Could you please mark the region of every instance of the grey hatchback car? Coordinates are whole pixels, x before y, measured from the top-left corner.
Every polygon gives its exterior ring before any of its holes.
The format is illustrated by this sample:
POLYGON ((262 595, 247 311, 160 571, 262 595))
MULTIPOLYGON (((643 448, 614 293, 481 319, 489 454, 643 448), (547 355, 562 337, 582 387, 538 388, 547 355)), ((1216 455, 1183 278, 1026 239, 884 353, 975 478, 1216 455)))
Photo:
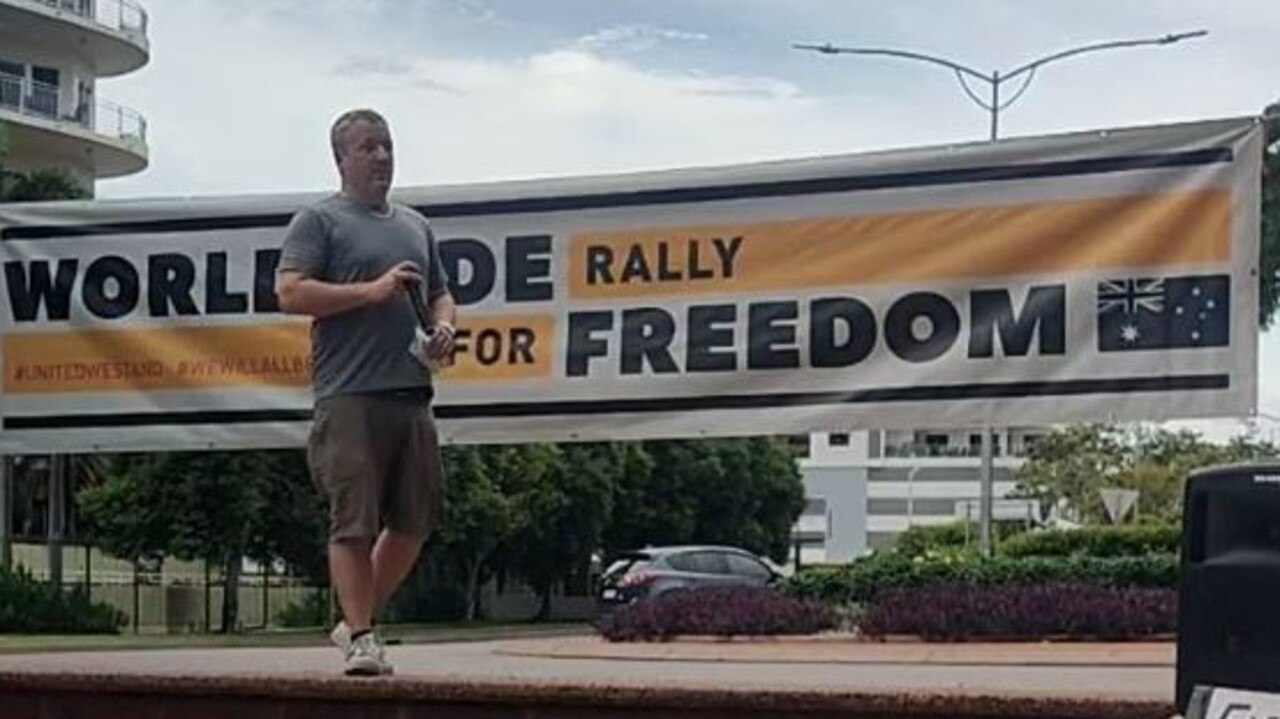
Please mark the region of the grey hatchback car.
POLYGON ((601 577, 598 598, 599 605, 606 610, 645 598, 655 597, 674 590, 718 586, 767 586, 777 581, 780 575, 754 553, 733 546, 683 546, 652 547, 618 554, 601 577))

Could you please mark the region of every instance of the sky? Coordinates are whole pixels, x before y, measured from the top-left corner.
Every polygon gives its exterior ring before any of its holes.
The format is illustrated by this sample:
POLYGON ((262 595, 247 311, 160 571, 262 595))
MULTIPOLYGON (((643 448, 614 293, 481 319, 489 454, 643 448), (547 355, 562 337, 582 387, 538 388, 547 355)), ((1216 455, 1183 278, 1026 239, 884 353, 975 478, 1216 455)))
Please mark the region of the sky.
MULTIPOLYGON (((1025 95, 1001 115, 1003 137, 1256 114, 1280 97, 1280 0, 692 0, 142 0, 150 20, 151 62, 138 72, 100 82, 99 95, 141 111, 148 120, 151 167, 135 176, 98 183, 100 199, 328 190, 337 183, 327 147, 327 128, 339 111, 354 106, 374 106, 390 119, 396 141, 398 185, 429 185, 713 165, 981 140, 989 133, 988 116, 968 99, 948 70, 920 63, 793 50, 791 43, 875 46, 928 52, 985 71, 1011 69, 1040 56, 1084 43, 1204 29, 1209 36, 1164 47, 1117 50, 1081 56, 1042 69, 1025 95)), ((1262 336, 1259 411, 1262 438, 1280 439, 1280 403, 1280 330, 1262 336)), ((1219 439, 1243 430, 1239 421, 1182 424, 1219 439)))

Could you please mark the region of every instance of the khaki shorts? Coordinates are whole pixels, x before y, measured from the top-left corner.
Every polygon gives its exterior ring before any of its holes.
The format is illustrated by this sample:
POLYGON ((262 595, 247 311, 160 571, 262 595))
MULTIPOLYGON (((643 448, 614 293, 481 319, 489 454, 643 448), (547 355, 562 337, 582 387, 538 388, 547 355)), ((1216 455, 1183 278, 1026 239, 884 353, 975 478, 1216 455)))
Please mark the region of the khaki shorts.
POLYGON ((328 499, 330 521, 329 530, 330 541, 375 537, 383 527, 425 541, 440 524, 443 498, 443 474, 437 432, 428 393, 407 391, 342 395, 323 398, 316 403, 308 445, 308 460, 314 481, 328 499))

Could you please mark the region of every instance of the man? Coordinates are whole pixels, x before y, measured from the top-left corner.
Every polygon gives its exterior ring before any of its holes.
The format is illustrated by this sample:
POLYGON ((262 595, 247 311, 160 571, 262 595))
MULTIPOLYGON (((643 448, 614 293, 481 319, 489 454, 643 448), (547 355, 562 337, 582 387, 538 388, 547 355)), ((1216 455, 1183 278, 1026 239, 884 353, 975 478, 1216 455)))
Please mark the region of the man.
POLYGON ((282 311, 312 316, 314 414, 307 455, 313 477, 328 499, 330 520, 328 554, 330 572, 344 617, 330 635, 343 653, 347 675, 371 675, 392 673, 373 627, 373 615, 415 565, 421 547, 440 521, 443 473, 431 402, 433 397, 430 367, 453 356, 455 310, 433 235, 425 218, 406 206, 387 202, 394 168, 391 135, 386 120, 372 110, 354 110, 341 115, 332 125, 330 143, 341 178, 341 191, 295 214, 287 230, 279 266, 277 292, 282 311), (410 294, 423 294, 430 335, 420 325, 410 294))

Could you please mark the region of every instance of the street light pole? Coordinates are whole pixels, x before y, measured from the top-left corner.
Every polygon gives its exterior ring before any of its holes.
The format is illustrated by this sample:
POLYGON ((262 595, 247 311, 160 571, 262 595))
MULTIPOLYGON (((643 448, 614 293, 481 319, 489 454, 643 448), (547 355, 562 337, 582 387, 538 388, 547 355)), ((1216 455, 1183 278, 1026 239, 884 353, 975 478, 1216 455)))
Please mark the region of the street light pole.
POLYGON ((1051 63, 1082 54, 1107 50, 1146 46, 1165 46, 1187 39, 1202 37, 1209 33, 1205 29, 1189 32, 1168 34, 1160 37, 1102 42, 1075 47, 1039 58, 1007 72, 994 71, 989 74, 944 58, 917 52, 885 48, 861 47, 842 47, 829 44, 793 44, 792 48, 828 54, 848 54, 886 56, 930 63, 944 67, 954 72, 963 90, 977 105, 991 114, 991 140, 998 140, 1000 113, 1018 100, 1026 91, 1040 68, 1051 63), (1022 77, 1022 83, 1007 100, 1001 101, 1001 87, 1006 83, 1022 77), (985 100, 971 88, 970 81, 986 82, 989 87, 990 100, 985 100))
MULTIPOLYGON (((1000 113, 1016 102, 1026 91, 1040 68, 1051 63, 1091 52, 1146 46, 1165 46, 1187 39, 1202 37, 1209 33, 1205 29, 1189 32, 1168 34, 1160 37, 1100 42, 1075 47, 1041 57, 1007 72, 994 71, 989 74, 945 58, 917 52, 886 48, 860 47, 842 47, 829 44, 793 44, 793 48, 833 55, 842 54, 885 56, 939 65, 952 71, 968 97, 990 114, 990 138, 993 142, 999 138, 1000 113), (1023 77, 1021 84, 1007 99, 1002 101, 1001 85, 1023 77), (971 80, 988 83, 990 100, 984 100, 969 84, 971 80)), ((986 424, 982 429, 980 469, 980 551, 985 557, 992 553, 993 490, 993 466, 992 427, 986 424)))

